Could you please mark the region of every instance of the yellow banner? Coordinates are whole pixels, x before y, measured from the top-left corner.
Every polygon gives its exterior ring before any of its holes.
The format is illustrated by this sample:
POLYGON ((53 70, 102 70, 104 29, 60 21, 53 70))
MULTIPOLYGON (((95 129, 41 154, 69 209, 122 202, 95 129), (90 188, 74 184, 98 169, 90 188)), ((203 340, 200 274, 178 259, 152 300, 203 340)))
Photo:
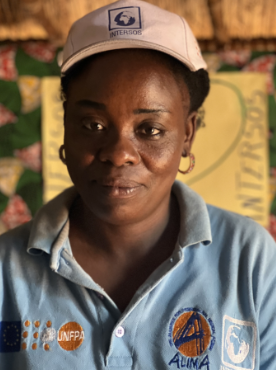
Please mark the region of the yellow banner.
MULTIPOLYGON (((205 114, 203 123, 198 130, 192 152, 195 154, 196 164, 194 170, 188 175, 178 174, 177 179, 187 183, 190 187, 203 196, 206 202, 219 207, 251 217, 264 226, 268 225, 269 202, 268 189, 268 137, 267 112, 266 76, 258 73, 234 73, 220 73, 211 75, 211 91, 203 107, 205 114)), ((66 168, 59 159, 58 150, 63 141, 63 113, 62 104, 59 98, 60 82, 58 77, 47 77, 42 80, 42 117, 44 196, 45 202, 51 199, 65 188, 72 185, 66 168)), ((180 167, 183 171, 189 166, 188 159, 182 159, 180 167)))
POLYGON ((43 194, 43 198, 44 202, 49 201, 66 188, 70 187, 72 184, 66 166, 59 160, 59 148, 63 141, 64 132, 63 121, 63 110, 62 103, 60 99, 60 79, 57 77, 47 77, 42 79, 42 141, 43 175, 43 181, 44 185, 43 194))
MULTIPOLYGON (((194 153, 196 160, 195 169, 188 175, 177 175, 178 179, 184 182, 197 192, 202 195, 206 202, 211 204, 252 218, 264 226, 268 225, 269 202, 268 175, 268 129, 266 83, 266 75, 257 73, 219 73, 211 75, 211 91, 204 105, 205 116, 203 126, 198 129, 192 152, 194 153)), ((180 168, 185 170, 188 166, 188 160, 182 159, 180 168)))

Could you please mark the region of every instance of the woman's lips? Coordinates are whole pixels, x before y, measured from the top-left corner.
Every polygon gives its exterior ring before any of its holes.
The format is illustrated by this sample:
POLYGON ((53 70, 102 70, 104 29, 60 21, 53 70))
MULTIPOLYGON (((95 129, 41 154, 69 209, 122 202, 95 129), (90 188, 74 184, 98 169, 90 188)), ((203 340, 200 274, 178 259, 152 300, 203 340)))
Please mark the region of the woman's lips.
POLYGON ((113 197, 126 197, 134 195, 138 190, 138 187, 134 187, 130 188, 122 187, 109 186, 105 186, 104 185, 103 190, 108 196, 113 197))
POLYGON ((132 196, 136 194, 142 187, 142 185, 134 181, 126 179, 120 178, 118 179, 101 179, 96 181, 97 185, 98 185, 101 192, 110 197, 117 198, 123 198, 132 196))

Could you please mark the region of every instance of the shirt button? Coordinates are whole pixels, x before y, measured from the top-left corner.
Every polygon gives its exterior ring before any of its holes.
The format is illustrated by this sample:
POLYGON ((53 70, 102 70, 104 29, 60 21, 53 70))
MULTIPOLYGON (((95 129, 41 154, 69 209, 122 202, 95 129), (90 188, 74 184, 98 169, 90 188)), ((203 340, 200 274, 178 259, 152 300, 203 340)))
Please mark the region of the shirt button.
POLYGON ((104 296, 101 294, 97 292, 96 291, 97 296, 102 300, 104 300, 104 296))
POLYGON ((121 326, 120 326, 116 329, 115 334, 116 336, 120 338, 124 336, 125 331, 123 327, 121 326))

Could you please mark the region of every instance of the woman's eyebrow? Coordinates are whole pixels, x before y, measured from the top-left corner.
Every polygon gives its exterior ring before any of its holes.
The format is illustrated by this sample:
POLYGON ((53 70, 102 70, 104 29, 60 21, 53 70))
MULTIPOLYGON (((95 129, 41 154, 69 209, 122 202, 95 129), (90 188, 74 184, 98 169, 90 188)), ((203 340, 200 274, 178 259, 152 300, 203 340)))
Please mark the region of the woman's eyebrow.
POLYGON ((96 109, 104 111, 106 111, 106 107, 105 104, 96 102, 90 100, 84 99, 85 100, 80 100, 76 102, 76 105, 83 107, 93 108, 96 109))
MULTIPOLYGON (((92 101, 87 99, 83 99, 76 102, 76 105, 83 107, 93 108, 96 109, 104 111, 108 110, 105 104, 92 101)), ((135 114, 143 114, 156 113, 154 114, 163 113, 171 113, 171 112, 164 108, 160 107, 161 108, 153 109, 146 109, 142 108, 136 109, 132 112, 135 114)))
POLYGON ((133 114, 137 114, 154 113, 171 113, 171 112, 163 108, 158 108, 160 109, 137 109, 133 111, 135 113, 133 114))

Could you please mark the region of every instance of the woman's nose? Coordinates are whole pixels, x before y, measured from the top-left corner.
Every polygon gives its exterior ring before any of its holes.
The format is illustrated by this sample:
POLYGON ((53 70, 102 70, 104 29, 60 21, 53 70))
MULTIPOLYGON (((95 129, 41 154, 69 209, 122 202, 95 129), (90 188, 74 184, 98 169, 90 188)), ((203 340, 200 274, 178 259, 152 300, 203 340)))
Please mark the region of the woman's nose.
POLYGON ((117 133, 106 139, 105 144, 101 148, 99 152, 99 157, 100 161, 104 162, 108 162, 116 167, 119 167, 127 165, 137 165, 140 161, 140 156, 132 140, 126 135, 122 133, 117 133))

